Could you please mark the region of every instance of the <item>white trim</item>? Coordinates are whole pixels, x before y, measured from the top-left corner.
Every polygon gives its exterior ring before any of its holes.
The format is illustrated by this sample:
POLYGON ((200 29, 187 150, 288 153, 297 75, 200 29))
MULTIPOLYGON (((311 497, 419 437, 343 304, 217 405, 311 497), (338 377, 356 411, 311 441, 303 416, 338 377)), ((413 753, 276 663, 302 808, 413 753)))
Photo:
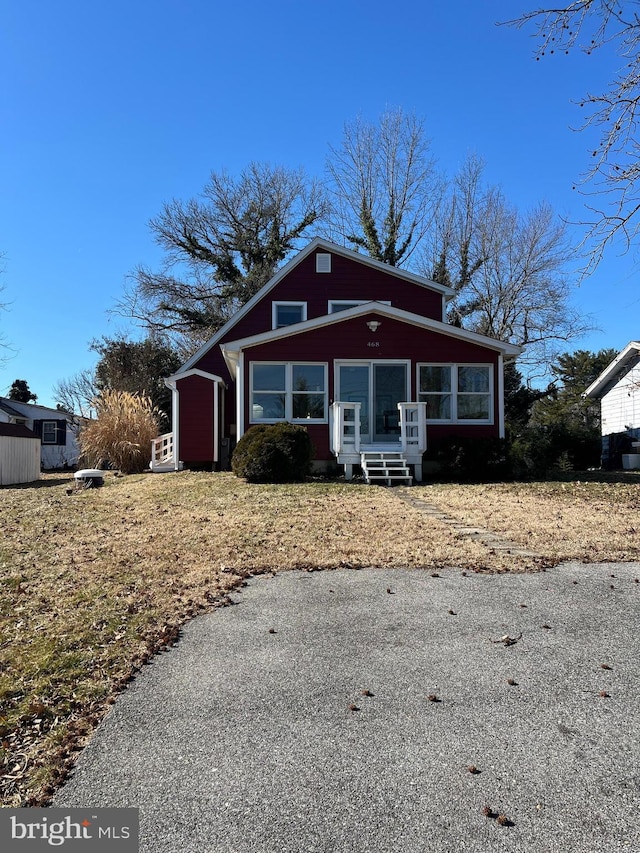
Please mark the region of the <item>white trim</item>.
POLYGON ((522 348, 435 320, 418 315, 396 307, 373 301, 337 313, 324 315, 301 323, 261 333, 241 339, 221 344, 222 353, 233 378, 237 369, 237 357, 239 352, 245 348, 304 333, 308 331, 335 324, 372 313, 397 320, 456 339, 476 344, 484 348, 499 352, 508 357, 514 358, 521 353, 522 348))
MULTIPOLYGON (((439 393, 437 392, 421 392, 420 387, 420 367, 450 367, 451 387, 449 394, 451 400, 451 418, 427 418, 427 425, 443 425, 447 424, 460 425, 475 425, 491 426, 495 425, 495 397, 494 364, 490 362, 416 362, 416 401, 424 401, 424 395, 439 393), (477 419, 459 418, 457 414, 459 394, 470 395, 476 392, 458 392, 458 370, 465 367, 488 368, 489 372, 489 392, 477 392, 477 395, 488 393, 489 397, 489 419, 477 419)), ((442 392, 440 396, 445 396, 448 392, 442 392)))
POLYGON ((220 376, 197 369, 189 369, 165 378, 164 382, 166 386, 172 390, 172 424, 174 455, 174 471, 180 470, 182 462, 180 458, 179 402, 179 391, 177 383, 186 378, 197 376, 212 381, 214 385, 213 421, 213 462, 219 462, 219 434, 218 411, 221 388, 226 389, 226 383, 220 376))
MULTIPOLYGON (((328 382, 328 362, 321 362, 296 359, 298 360, 287 360, 249 361, 249 394, 248 398, 249 414, 249 421, 250 425, 286 422, 297 424, 327 424, 329 417, 328 382), (253 418, 253 405, 254 383, 253 378, 255 366, 266 366, 285 366, 285 386, 281 393, 284 394, 284 416, 280 418, 253 418), (293 396, 297 393, 293 386, 293 366, 307 366, 322 367, 324 376, 324 392, 309 392, 323 395, 325 416, 321 418, 297 418, 293 416, 293 396)), ((274 389, 273 393, 280 393, 279 389, 274 389)), ((271 393, 267 391, 262 393, 271 393)))
POLYGON ((213 420, 213 464, 218 463, 219 459, 219 415, 218 411, 219 407, 220 387, 218 383, 214 383, 213 402, 213 410, 212 414, 213 420))
POLYGON ((274 276, 243 306, 199 349, 186 361, 181 370, 186 371, 199 361, 201 357, 225 336, 245 316, 288 274, 314 251, 321 250, 342 256, 376 270, 382 271, 389 275, 411 282, 432 291, 440 292, 447 301, 455 296, 453 289, 423 277, 399 268, 394 267, 321 238, 316 237, 276 272, 274 276))
POLYGON ((497 367, 498 391, 498 426, 499 438, 505 438, 505 421, 504 398, 504 360, 502 354, 499 353, 497 367))
POLYGON ((588 397, 599 398, 604 395, 604 390, 609 383, 615 381, 628 365, 636 359, 640 354, 640 341, 631 341, 602 372, 598 377, 583 393, 582 397, 588 397))
POLYGON ((244 377, 244 353, 240 351, 237 365, 238 369, 236 380, 236 439, 238 442, 244 434, 244 388, 245 384, 244 377))
POLYGON ((219 376, 199 369, 191 368, 193 369, 183 370, 164 379, 166 387, 172 388, 174 386, 170 383, 176 382, 191 376, 197 376, 214 381, 222 385, 226 388, 226 381, 219 376))
POLYGON ((172 388, 172 396, 173 398, 172 413, 173 441, 174 447, 173 455, 174 459, 174 470, 176 471, 180 470, 180 466, 179 451, 180 445, 179 441, 180 437, 179 422, 179 394, 176 383, 173 383, 172 388))
POLYGON ((49 446, 54 446, 58 444, 58 421, 53 419, 41 419, 41 441, 42 445, 49 446), (53 441, 45 441, 45 425, 53 425, 53 441))
POLYGON ((277 318, 277 311, 278 307, 302 307, 302 320, 296 322, 303 322, 307 320, 307 301, 294 301, 278 300, 272 302, 272 329, 282 328, 286 325, 294 325, 292 324, 284 324, 278 327, 277 318))

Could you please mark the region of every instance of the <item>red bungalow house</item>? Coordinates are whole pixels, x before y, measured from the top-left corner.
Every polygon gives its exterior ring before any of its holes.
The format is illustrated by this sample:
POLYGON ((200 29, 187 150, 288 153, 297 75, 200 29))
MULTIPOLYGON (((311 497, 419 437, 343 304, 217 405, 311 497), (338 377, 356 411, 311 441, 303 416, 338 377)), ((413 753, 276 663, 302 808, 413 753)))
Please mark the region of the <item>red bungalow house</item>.
POLYGON ((499 437, 504 436, 503 363, 518 356, 520 348, 445 323, 446 303, 454 295, 451 289, 404 270, 392 267, 317 237, 289 262, 165 383, 173 390, 173 432, 154 441, 152 471, 164 471, 190 467, 214 469, 228 467, 230 451, 240 437, 255 424, 287 421, 306 426, 315 447, 316 465, 328 468, 338 462, 350 479, 354 465, 361 465, 367 479, 408 479, 410 465, 417 480, 422 478, 422 453, 445 436, 499 437))

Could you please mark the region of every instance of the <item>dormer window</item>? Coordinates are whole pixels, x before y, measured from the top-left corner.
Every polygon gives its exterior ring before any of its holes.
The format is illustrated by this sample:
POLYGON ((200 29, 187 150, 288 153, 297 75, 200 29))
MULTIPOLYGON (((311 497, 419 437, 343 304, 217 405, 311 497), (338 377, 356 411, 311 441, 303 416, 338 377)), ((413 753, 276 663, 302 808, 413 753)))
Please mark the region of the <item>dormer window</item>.
POLYGON ((302 322, 307 319, 307 302, 274 302, 273 307, 272 328, 276 329, 302 322))

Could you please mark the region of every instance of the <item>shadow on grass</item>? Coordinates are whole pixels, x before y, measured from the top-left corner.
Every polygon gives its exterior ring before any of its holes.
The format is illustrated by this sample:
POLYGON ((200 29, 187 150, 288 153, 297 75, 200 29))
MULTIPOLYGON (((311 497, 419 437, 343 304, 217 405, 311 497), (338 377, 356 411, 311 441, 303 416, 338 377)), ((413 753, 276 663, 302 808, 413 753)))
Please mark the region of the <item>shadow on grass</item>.
POLYGON ((47 475, 41 479, 27 483, 23 483, 11 484, 0 486, 0 490, 11 489, 41 489, 65 485, 74 485, 73 471, 66 474, 59 472, 54 472, 49 474, 43 473, 47 475))
POLYGON ((559 481, 574 482, 598 482, 612 484, 618 483, 635 484, 640 484, 640 470, 614 470, 610 471, 602 470, 596 470, 592 471, 577 471, 570 474, 547 478, 559 481))

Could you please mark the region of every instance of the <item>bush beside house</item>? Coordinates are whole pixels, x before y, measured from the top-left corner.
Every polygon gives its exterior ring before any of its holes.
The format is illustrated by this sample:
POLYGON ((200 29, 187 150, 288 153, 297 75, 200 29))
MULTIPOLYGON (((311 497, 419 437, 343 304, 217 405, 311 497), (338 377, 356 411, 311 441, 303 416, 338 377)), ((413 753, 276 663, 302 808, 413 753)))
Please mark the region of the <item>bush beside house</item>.
POLYGON ((232 459, 232 469, 236 476, 243 478, 250 482, 268 483, 298 482, 304 480, 310 472, 314 453, 312 444, 307 431, 304 427, 285 423, 278 423, 269 425, 257 425, 248 430, 242 437, 235 448, 232 459))

